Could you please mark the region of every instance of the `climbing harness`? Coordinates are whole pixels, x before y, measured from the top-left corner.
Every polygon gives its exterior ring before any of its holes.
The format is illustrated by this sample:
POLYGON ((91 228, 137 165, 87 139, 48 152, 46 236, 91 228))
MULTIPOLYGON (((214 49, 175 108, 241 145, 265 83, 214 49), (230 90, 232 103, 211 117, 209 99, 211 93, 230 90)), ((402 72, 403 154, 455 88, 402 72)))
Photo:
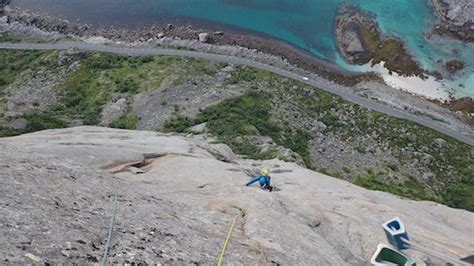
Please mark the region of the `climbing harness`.
POLYGON ((113 204, 113 208, 112 215, 108 231, 108 234, 103 257, 100 264, 101 266, 105 266, 107 263, 109 252, 111 242, 112 234, 116 216, 117 208, 117 197, 118 183, 117 178, 115 183, 116 183, 114 187, 113 204))
POLYGON ((230 239, 237 220, 240 215, 241 217, 244 213, 243 210, 240 210, 240 212, 234 216, 234 217, 229 227, 229 229, 221 252, 218 261, 218 266, 222 266, 223 260, 225 254, 226 248, 227 250, 228 243, 230 239))

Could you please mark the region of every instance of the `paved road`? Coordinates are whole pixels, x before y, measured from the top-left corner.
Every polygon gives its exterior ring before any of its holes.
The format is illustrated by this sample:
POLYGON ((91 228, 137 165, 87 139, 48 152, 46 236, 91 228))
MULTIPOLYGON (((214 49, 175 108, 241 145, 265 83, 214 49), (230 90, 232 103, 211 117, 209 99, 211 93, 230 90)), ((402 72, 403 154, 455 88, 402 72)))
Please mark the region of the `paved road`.
POLYGON ((84 50, 106 52, 124 55, 139 56, 161 55, 180 56, 198 58, 225 63, 229 63, 237 65, 244 65, 267 71, 317 87, 340 96, 344 99, 364 107, 396 117, 405 119, 433 129, 474 147, 474 139, 452 130, 430 119, 418 116, 363 97, 353 93, 351 89, 324 79, 308 79, 301 76, 300 74, 292 72, 273 66, 252 60, 239 57, 202 52, 162 48, 135 48, 111 46, 81 42, 60 42, 58 43, 39 44, 29 43, 0 43, 0 49, 46 50, 68 49, 73 47, 84 50))

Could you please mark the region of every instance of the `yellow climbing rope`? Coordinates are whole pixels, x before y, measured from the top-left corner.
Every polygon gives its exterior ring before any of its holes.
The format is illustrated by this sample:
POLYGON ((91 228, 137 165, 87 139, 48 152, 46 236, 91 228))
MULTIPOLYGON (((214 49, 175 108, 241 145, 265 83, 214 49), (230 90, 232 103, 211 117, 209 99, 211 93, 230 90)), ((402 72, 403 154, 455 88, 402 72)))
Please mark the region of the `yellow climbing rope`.
POLYGON ((235 215, 229 228, 222 250, 218 260, 218 266, 222 266, 223 260, 228 243, 230 239, 236 222, 239 216, 243 215, 243 210, 242 210, 237 214, 235 215))

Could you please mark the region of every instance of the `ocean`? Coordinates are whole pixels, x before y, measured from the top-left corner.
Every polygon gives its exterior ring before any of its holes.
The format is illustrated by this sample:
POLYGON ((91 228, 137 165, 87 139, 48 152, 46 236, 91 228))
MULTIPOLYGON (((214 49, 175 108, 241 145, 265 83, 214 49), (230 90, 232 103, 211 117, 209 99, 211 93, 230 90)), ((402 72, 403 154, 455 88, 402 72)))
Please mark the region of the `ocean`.
POLYGON ((449 90, 457 96, 467 96, 474 97, 474 44, 466 44, 449 38, 425 37, 438 22, 428 0, 277 0, 12 0, 13 5, 34 11, 64 18, 74 21, 79 18, 81 22, 101 26, 132 27, 166 22, 168 20, 192 19, 224 26, 228 25, 269 35, 285 41, 308 51, 320 58, 336 64, 343 68, 355 71, 366 71, 368 66, 355 66, 345 63, 339 56, 335 45, 334 18, 338 4, 345 2, 353 3, 376 14, 382 33, 386 36, 395 36, 405 41, 408 48, 425 69, 432 71, 436 70, 444 72, 440 62, 455 59, 463 60, 466 65, 465 69, 450 81, 442 81, 443 90, 449 90))

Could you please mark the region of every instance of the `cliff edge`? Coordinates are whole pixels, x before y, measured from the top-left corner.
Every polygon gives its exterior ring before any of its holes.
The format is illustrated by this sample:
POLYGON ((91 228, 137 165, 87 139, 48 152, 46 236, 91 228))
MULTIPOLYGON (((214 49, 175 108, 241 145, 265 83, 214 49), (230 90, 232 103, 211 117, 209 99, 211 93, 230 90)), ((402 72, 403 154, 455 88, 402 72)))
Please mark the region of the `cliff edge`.
MULTIPOLYGON (((225 263, 244 264, 366 265, 379 243, 387 243, 380 224, 396 216, 402 219, 413 240, 426 247, 460 257, 468 256, 474 248, 472 238, 474 213, 451 208, 431 202, 407 200, 387 193, 367 190, 338 179, 308 170, 293 163, 287 163, 276 160, 262 161, 244 160, 233 154, 228 147, 199 135, 186 136, 143 131, 132 131, 94 127, 65 128, 0 139, 0 257, 3 265, 32 263, 26 255, 40 263, 94 263, 101 259, 109 226, 115 192, 117 196, 117 212, 112 237, 109 263, 210 264, 216 262, 232 218, 242 210, 245 215, 238 218, 225 258, 225 263), (270 167, 274 191, 270 193, 255 186, 247 187, 242 185, 261 167, 270 167)), ((412 251, 407 253, 419 262, 428 259, 426 255, 412 251)))

